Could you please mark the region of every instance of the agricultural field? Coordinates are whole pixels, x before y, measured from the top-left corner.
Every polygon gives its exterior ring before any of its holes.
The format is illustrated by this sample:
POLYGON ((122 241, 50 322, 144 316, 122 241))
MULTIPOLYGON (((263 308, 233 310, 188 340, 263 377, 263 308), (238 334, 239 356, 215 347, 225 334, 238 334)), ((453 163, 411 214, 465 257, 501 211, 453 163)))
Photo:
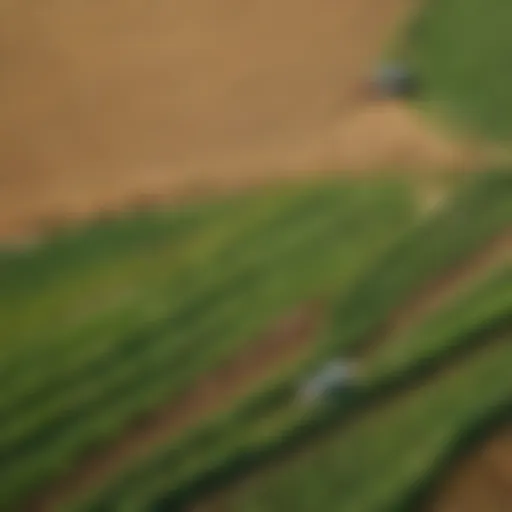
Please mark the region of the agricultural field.
POLYGON ((512 134, 512 119, 507 115, 512 99, 511 93, 512 75, 507 63, 512 45, 508 28, 512 13, 512 5, 498 0, 429 0, 426 6, 413 21, 407 31, 405 40, 399 51, 407 61, 422 77, 423 98, 437 113, 460 129, 503 141, 509 141, 512 134))
MULTIPOLYGON (((252 194, 225 202, 196 205, 174 212, 155 212, 88 228, 74 235, 61 235, 30 253, 5 253, 1 264, 3 340, 0 451, 3 460, 1 501, 3 509, 52 510, 180 510, 208 498, 210 493, 276 462, 286 465, 297 449, 322 453, 323 442, 355 444, 335 435, 337 424, 357 433, 369 416, 393 409, 398 418, 409 409, 393 405, 425 388, 425 400, 433 400, 429 387, 444 386, 436 374, 470 375, 445 385, 459 393, 465 381, 476 382, 472 372, 490 372, 489 399, 481 382, 481 408, 461 411, 459 424, 444 424, 442 411, 432 418, 448 442, 496 406, 506 404, 512 390, 503 369, 510 363, 509 337, 512 284, 510 270, 512 182, 507 172, 490 172, 469 178, 443 178, 444 201, 426 212, 415 179, 334 180, 252 194), (300 383, 325 361, 342 355, 360 359, 364 367, 362 385, 337 401, 304 406, 295 400, 300 383), (487 356, 492 369, 480 369, 480 354, 487 356)), ((248 492, 238 496, 232 510, 272 510, 283 502, 289 510, 298 508, 285 490, 248 492)), ((436 439, 425 446, 416 478, 429 474, 431 457, 441 452, 436 439)), ((398 499, 413 482, 398 480, 389 499, 398 499)), ((364 460, 366 472, 386 460, 364 460)), ((316 480, 301 462, 302 479, 316 480)), ((388 430, 378 428, 380 443, 384 445, 388 430)), ((370 502, 364 510, 381 510, 370 502)), ((371 486, 371 476, 360 483, 371 486)), ((335 469, 332 461, 321 466, 335 469)))
MULTIPOLYGON (((506 153, 511 134, 506 106, 512 102, 507 72, 500 74, 508 49, 512 9, 497 0, 432 0, 411 10, 412 20, 389 45, 389 54, 399 55, 422 82, 416 98, 367 106, 351 100, 348 84, 343 103, 359 131, 362 118, 385 130, 386 120, 419 118, 479 141, 477 153, 462 151, 474 167, 461 169, 442 143, 443 164, 420 174, 413 167, 403 170, 395 159, 382 161, 382 172, 313 173, 217 197, 202 197, 176 204, 147 201, 123 212, 97 211, 97 219, 48 232, 36 243, 2 246, 0 256, 0 511, 15 512, 335 512, 500 512, 512 511, 512 376, 512 164, 482 157, 481 147, 496 144, 506 153), (348 384, 305 401, 304 385, 332 361, 354 361, 358 370, 348 384)), ((382 27, 359 57, 369 57, 399 24, 401 1, 389 2, 389 25, 382 27)), ((252 148, 244 157, 259 161, 260 129, 243 141, 252 148)), ((375 20, 346 1, 346 19, 375 20)), ((288 113, 266 106, 261 126, 288 113)), ((229 155, 228 133, 238 134, 236 121, 216 143, 229 155)), ((392 155, 416 154, 412 145, 387 148, 392 155)), ((290 108, 308 96, 306 87, 290 97, 290 108)), ((300 118, 306 127, 320 112, 307 111, 300 118)), ((352 147, 352 128, 344 126, 342 139, 352 147)), ((298 12, 311 15, 306 1, 299 0, 298 12)), ((334 14, 323 11, 318 30, 334 14)), ((364 72, 355 65, 353 87, 364 72)), ((356 161, 344 153, 336 165, 356 161)), ((356 0, 371 10, 373 0, 356 0)), ((364 153, 383 145, 362 145, 364 153)), ((6 222, 16 231, 20 220, 6 222)), ((278 20, 288 12, 283 3, 278 20)), ((332 108, 333 97, 321 108, 332 108)), ((200 145, 183 146, 194 152, 200 145)))

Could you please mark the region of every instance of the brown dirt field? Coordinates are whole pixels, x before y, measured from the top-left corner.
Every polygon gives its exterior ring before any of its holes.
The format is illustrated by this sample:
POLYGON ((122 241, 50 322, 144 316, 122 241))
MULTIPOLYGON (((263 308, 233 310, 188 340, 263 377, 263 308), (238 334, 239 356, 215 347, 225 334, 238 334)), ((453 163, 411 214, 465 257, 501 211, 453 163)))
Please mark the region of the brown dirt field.
POLYGON ((135 203, 236 188, 339 168, 359 171, 389 165, 411 167, 466 167, 474 165, 474 151, 432 133, 415 115, 398 103, 371 104, 360 97, 360 86, 384 46, 417 5, 419 0, 265 0, 243 4, 236 0, 180 0, 145 3, 141 0, 65 1, 2 0, 0 7, 0 56, 3 71, 0 92, 0 239, 37 233, 65 222, 115 210, 135 203))
POLYGON ((512 508, 512 424, 490 439, 462 461, 455 467, 453 473, 440 488, 436 497, 429 503, 423 512, 510 512, 512 508))
MULTIPOLYGON (((131 462, 149 452, 159 443, 183 432, 188 428, 199 423, 210 414, 229 408, 236 400, 249 392, 251 388, 272 375, 284 364, 290 363, 306 353, 323 316, 320 304, 307 304, 278 321, 259 341, 250 344, 248 349, 217 370, 205 375, 177 401, 160 410, 133 429, 128 431, 116 442, 102 452, 93 455, 31 502, 26 509, 35 512, 55 510, 57 504, 83 493, 123 467, 127 462, 131 462)), ((424 289, 418 291, 409 302, 400 307, 361 355, 367 357, 392 336, 406 331, 436 309, 495 268, 511 260, 512 234, 508 232, 494 240, 483 250, 479 251, 456 269, 450 271, 424 289)))

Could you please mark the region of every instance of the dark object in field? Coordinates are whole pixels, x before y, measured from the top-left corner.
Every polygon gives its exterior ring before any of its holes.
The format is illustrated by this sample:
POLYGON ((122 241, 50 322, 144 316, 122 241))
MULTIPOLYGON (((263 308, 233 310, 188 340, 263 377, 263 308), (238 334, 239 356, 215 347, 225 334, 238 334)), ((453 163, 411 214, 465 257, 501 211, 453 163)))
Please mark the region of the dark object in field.
POLYGON ((418 85, 417 78, 413 75, 411 71, 404 66, 399 64, 387 64, 380 67, 373 76, 370 83, 370 89, 373 95, 385 98, 404 98, 414 96, 418 91, 418 85))

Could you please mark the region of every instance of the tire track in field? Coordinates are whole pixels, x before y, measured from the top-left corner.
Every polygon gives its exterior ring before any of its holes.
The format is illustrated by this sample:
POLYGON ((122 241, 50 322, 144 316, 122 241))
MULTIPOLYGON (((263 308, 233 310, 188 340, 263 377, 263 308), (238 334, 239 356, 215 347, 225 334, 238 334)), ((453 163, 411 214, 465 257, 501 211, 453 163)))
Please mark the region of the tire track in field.
MULTIPOLYGON (((183 432, 209 416, 220 412, 246 393, 260 381, 272 375, 283 364, 290 363, 305 354, 321 324, 323 316, 321 303, 305 304, 279 321, 256 343, 251 343, 250 348, 235 357, 232 361, 204 376, 178 400, 158 411, 124 434, 111 446, 86 458, 69 473, 49 486, 43 493, 30 502, 26 509, 35 512, 52 511, 58 505, 86 492, 151 450, 160 443, 183 432)), ((405 332, 442 305, 496 267, 510 262, 512 255, 512 232, 508 231, 494 239, 483 249, 473 254, 457 267, 450 269, 414 294, 408 302, 397 309, 385 326, 375 334, 372 341, 362 350, 361 355, 366 358, 374 348, 400 333, 405 332)))

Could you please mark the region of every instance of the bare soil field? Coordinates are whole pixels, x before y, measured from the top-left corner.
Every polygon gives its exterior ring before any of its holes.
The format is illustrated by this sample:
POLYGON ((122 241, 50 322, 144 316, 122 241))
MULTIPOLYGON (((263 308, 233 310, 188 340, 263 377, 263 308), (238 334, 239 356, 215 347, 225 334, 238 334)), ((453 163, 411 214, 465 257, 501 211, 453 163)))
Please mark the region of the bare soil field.
POLYGON ((245 4, 235 0, 183 0, 152 2, 137 0, 76 1, 44 0, 35 4, 26 0, 2 0, 0 7, 0 99, 0 238, 36 233, 71 219, 83 218, 139 203, 220 190, 227 190, 334 169, 361 171, 386 166, 425 167, 463 167, 474 165, 474 153, 461 144, 437 136, 399 103, 372 104, 360 96, 361 86, 386 44, 420 2, 408 0, 265 0, 245 4))

